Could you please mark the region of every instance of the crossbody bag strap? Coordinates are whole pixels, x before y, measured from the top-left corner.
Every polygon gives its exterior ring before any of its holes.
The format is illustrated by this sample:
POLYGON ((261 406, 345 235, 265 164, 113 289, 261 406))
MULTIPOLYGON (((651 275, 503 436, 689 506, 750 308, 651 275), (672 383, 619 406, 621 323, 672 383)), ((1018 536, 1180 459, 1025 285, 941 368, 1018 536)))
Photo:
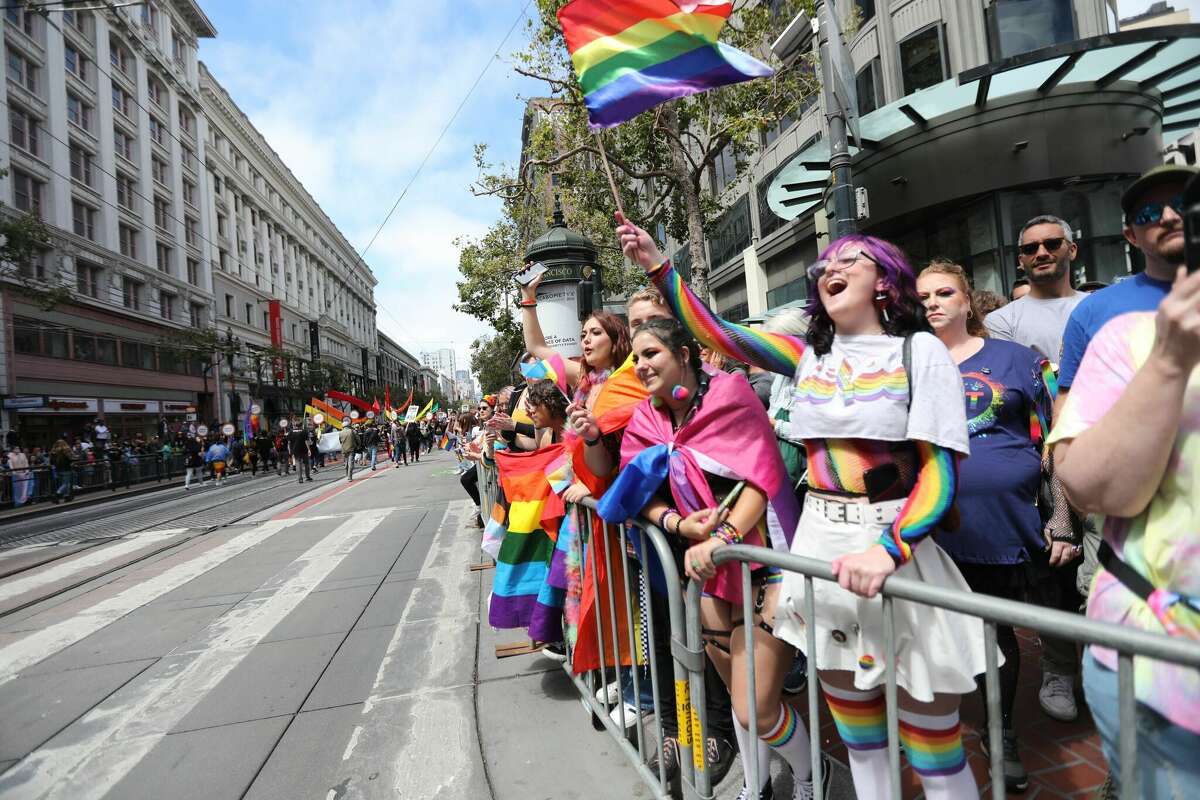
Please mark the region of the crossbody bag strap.
POLYGON ((912 400, 915 389, 915 379, 912 368, 912 344, 913 334, 909 333, 904 338, 902 348, 902 365, 906 375, 908 389, 907 404, 907 408, 911 411, 912 400))

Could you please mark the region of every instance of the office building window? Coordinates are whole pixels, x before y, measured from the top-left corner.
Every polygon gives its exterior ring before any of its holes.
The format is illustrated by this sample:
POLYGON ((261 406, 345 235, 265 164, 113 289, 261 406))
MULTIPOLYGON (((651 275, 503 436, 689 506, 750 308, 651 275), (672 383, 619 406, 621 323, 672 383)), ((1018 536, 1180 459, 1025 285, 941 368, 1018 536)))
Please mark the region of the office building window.
POLYGON ((121 128, 114 126, 114 147, 116 154, 131 162, 136 162, 135 140, 133 136, 124 132, 121 128))
POLYGON ((170 321, 174 320, 176 296, 165 291, 160 291, 159 296, 159 301, 160 315, 162 319, 170 321))
POLYGON ((165 109, 165 102, 168 95, 165 86, 155 78, 151 77, 148 81, 148 92, 150 100, 155 106, 165 109))
POLYGON ((171 260, 172 256, 172 249, 168 246, 162 243, 156 243, 156 266, 159 271, 166 273, 170 273, 171 260))
POLYGON ((89 133, 92 129, 92 125, 94 117, 94 108, 77 96, 68 92, 67 105, 67 114, 68 120, 89 133))
POLYGON ((117 202, 120 207, 130 211, 136 211, 136 198, 137 190, 135 180, 131 177, 122 173, 118 172, 116 177, 117 191, 117 202))
POLYGON ((182 192, 184 202, 193 207, 193 208, 197 207, 196 184, 187 180, 182 181, 182 192))
POLYGON ((906 95, 921 89, 935 85, 946 79, 947 75, 943 30, 941 24, 934 24, 912 35, 899 44, 901 66, 904 79, 904 90, 906 95))
POLYGON ((156 157, 152 157, 152 177, 154 181, 164 186, 169 186, 170 179, 167 164, 162 160, 156 157))
POLYGON ((73 179, 88 187, 93 187, 93 164, 94 158, 92 154, 73 142, 70 147, 70 172, 73 179))
POLYGON ((233 295, 226 294, 224 298, 225 302, 225 317, 229 319, 233 318, 232 306, 233 302, 233 295))
POLYGON ((873 58, 856 76, 856 91, 860 115, 865 115, 884 104, 880 76, 880 58, 873 58))
POLYGON ((187 280, 191 285, 199 285, 199 266, 200 262, 197 259, 190 258, 186 259, 187 280))
POLYGON ((96 209, 78 200, 72 200, 73 229, 75 234, 93 241, 96 237, 96 209))
POLYGON ((14 49, 8 48, 7 54, 8 78, 32 93, 37 94, 38 78, 38 66, 14 49))
POLYGON ((154 212, 155 224, 158 229, 165 231, 170 231, 171 214, 170 203, 165 199, 155 195, 154 202, 154 212))
POLYGON ((76 287, 79 294, 95 299, 99 299, 102 271, 100 267, 84 263, 76 262, 77 283, 76 287))
POLYGON ((62 21, 68 26, 90 41, 92 39, 91 32, 92 28, 91 24, 92 20, 90 12, 85 11, 68 9, 63 11, 62 21))
POLYGON ((152 114, 149 117, 149 130, 151 138, 154 142, 162 146, 166 147, 166 139, 167 133, 166 128, 166 124, 162 122, 152 114))
POLYGON ((119 242, 119 247, 121 254, 129 258, 134 259, 138 258, 137 242, 138 232, 131 226, 123 224, 118 224, 119 242))
POLYGON ((870 20, 875 16, 875 0, 852 0, 853 5, 856 7, 860 23, 864 24, 870 20))
POLYGON ((34 215, 40 218, 44 188, 45 184, 27 173, 14 169, 12 173, 14 207, 20 210, 34 215))
POLYGON ((184 106, 180 105, 178 114, 179 126, 182 132, 188 136, 194 138, 196 134, 196 120, 194 115, 187 109, 184 106))
POLYGON ((74 75, 82 81, 86 81, 88 72, 86 65, 86 59, 73 45, 67 44, 64 47, 64 53, 65 67, 67 72, 74 75))
POLYGON ((125 308, 133 310, 140 310, 141 306, 141 292, 143 287, 142 283, 129 277, 122 277, 123 304, 125 308))
POLYGON ((185 240, 187 244, 199 248, 199 243, 198 222, 195 218, 189 217, 185 217, 185 240))
POLYGON ((189 323, 192 328, 196 330, 201 330, 204 326, 204 316, 205 306, 197 304, 190 304, 189 309, 189 323))
POLYGON ((39 156, 40 152, 38 131, 39 121, 27 112, 14 105, 10 105, 9 115, 10 119, 10 143, 34 156, 39 156))
POLYGON ((23 8, 14 3, 10 3, 5 6, 5 13, 8 24, 12 27, 23 32, 31 38, 34 36, 34 21, 36 17, 36 12, 23 8))
POLYGON ((112 98, 113 108, 127 119, 133 120, 134 116, 133 112, 134 104, 132 96, 122 88, 114 84, 112 87, 112 98))
POLYGON ((110 56, 110 62, 113 69, 127 77, 132 77, 133 71, 133 56, 127 47, 116 37, 110 36, 109 42, 110 56))
POLYGON ((244 303, 244 309, 245 315, 244 320, 247 325, 252 324, 253 303, 244 303))
POLYGON ((999 60, 1057 44, 1072 41, 1077 38, 1072 0, 995 0, 985 6, 985 12, 990 60, 999 60))

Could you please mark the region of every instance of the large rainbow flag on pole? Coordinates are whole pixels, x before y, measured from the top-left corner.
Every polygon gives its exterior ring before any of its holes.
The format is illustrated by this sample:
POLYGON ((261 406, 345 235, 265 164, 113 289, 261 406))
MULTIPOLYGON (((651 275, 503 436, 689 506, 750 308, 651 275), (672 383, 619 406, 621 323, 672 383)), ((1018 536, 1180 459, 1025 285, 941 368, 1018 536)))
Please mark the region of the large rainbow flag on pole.
POLYGON ((588 109, 590 127, 597 129, 615 126, 665 101, 772 74, 771 68, 750 56, 718 41, 718 36, 732 12, 734 3, 723 0, 572 0, 557 13, 588 109))

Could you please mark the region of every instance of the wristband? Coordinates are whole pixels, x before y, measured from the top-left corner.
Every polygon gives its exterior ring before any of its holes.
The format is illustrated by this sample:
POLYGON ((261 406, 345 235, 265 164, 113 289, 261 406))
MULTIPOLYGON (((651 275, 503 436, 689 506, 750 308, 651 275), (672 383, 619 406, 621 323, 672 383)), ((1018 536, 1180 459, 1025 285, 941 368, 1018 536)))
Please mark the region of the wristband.
POLYGON ((676 536, 681 536, 681 527, 683 520, 683 515, 679 512, 675 512, 677 516, 676 524, 673 531, 676 536))
POLYGON ((600 437, 590 440, 583 437, 583 442, 588 446, 594 446, 598 445, 601 441, 600 437))
POLYGON ((666 268, 670 267, 670 259, 664 259, 660 264, 653 268, 647 271, 646 275, 653 275, 658 273, 666 268))
POLYGON ((727 521, 722 523, 710 534, 711 538, 717 538, 730 545, 740 543, 743 537, 739 530, 727 521))
POLYGON ((519 307, 524 308, 532 308, 537 306, 537 300, 523 300, 518 303, 519 307))

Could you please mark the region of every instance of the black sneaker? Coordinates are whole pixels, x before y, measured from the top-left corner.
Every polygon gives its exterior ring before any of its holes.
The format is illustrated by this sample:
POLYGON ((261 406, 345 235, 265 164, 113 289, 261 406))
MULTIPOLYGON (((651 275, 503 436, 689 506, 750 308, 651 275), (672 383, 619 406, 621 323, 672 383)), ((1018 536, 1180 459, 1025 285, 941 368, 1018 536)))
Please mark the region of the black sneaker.
MULTIPOLYGON (((810 800, 815 796, 811 774, 810 779, 803 781, 794 781, 793 800, 810 800)), ((829 797, 829 790, 832 773, 828 756, 822 753, 820 758, 821 768, 821 775, 822 797, 829 797)))
MULTIPOLYGON (((758 795, 760 800, 774 800, 772 783, 769 778, 758 795)), ((750 789, 747 785, 744 785, 736 800, 751 800, 754 796, 750 789)))
POLYGON ((546 644, 542 649, 542 655, 550 659, 561 663, 567 661, 567 654, 564 643, 560 641, 546 644))
MULTIPOLYGON (((663 740, 663 746, 661 750, 663 773, 668 786, 668 792, 672 798, 681 798, 680 777, 679 745, 677 737, 666 736, 663 740)), ((659 756, 655 755, 648 763, 648 768, 656 777, 659 773, 659 756)))
MULTIPOLYGON (((1002 761, 1006 790, 1013 793, 1023 793, 1028 787, 1028 775, 1019 755, 1019 748, 1015 732, 1011 730, 1002 730, 1002 739, 1003 757, 1002 761)), ((988 746, 989 738, 985 731, 981 736, 982 749, 986 757, 991 758, 988 746)))
POLYGON ((730 741, 722 737, 708 737, 706 744, 706 758, 710 772, 710 786, 715 787, 721 783, 738 757, 737 751, 730 741))

